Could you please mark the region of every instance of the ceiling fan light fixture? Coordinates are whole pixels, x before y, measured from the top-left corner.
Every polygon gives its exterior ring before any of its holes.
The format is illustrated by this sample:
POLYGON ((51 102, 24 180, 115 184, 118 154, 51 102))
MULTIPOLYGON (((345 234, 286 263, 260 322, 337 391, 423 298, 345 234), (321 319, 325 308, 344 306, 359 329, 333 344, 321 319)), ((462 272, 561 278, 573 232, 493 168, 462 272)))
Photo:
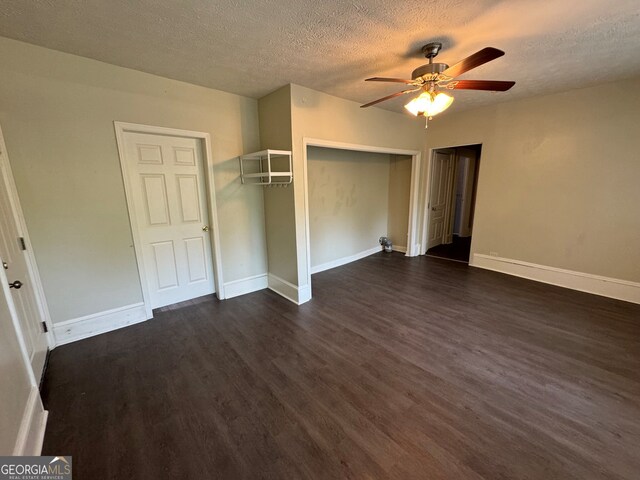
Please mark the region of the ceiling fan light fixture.
POLYGON ((448 108, 452 103, 455 98, 442 92, 435 93, 431 92, 423 92, 404 106, 409 112, 415 116, 422 115, 426 117, 430 117, 442 112, 448 108))

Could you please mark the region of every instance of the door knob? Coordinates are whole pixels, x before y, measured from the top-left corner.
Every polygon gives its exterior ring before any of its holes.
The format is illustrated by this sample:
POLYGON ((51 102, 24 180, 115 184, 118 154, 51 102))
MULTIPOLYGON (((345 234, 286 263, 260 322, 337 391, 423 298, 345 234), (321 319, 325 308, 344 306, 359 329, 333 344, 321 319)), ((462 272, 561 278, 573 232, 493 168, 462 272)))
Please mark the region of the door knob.
POLYGON ((202 229, 202 231, 207 232, 209 231, 209 226, 203 226, 202 229))
POLYGON ((431 207, 432 212, 433 211, 436 211, 436 208, 435 207, 431 207))
POLYGON ((21 281, 17 280, 9 284, 10 288, 20 289, 21 288, 23 284, 21 281))
POLYGON ((6 271, 9 267, 7 263, 3 261, 2 264, 3 267, 6 271))

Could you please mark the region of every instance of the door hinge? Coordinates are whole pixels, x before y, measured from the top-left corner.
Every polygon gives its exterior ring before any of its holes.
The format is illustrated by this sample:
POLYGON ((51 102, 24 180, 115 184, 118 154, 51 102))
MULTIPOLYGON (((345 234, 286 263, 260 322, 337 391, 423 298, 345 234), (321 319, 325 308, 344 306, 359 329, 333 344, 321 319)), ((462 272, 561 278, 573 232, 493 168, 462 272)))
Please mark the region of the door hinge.
POLYGON ((24 237, 20 237, 18 238, 20 247, 24 252, 27 249, 24 237))
POLYGON ((46 322, 42 321, 44 322, 41 322, 42 329, 44 333, 48 333, 48 328, 46 322))

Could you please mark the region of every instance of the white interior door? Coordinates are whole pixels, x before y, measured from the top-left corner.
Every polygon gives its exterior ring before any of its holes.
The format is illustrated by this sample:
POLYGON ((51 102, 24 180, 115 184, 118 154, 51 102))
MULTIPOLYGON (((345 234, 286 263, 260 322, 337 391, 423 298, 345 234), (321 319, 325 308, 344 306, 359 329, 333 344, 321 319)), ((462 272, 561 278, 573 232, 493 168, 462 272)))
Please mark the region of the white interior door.
POLYGON ((428 249, 441 244, 445 241, 450 214, 453 172, 455 164, 455 151, 446 149, 448 150, 437 150, 433 153, 429 205, 428 249))
POLYGON ((131 183, 133 210, 132 221, 136 222, 140 236, 144 273, 152 309, 208 294, 214 293, 214 280, 203 165, 202 147, 198 139, 162 135, 125 132, 124 137, 126 162, 131 183))
POLYGON ((0 257, 7 279, 10 284, 11 298, 15 307, 28 356, 36 381, 40 380, 45 363, 48 344, 44 328, 44 319, 41 315, 36 298, 36 282, 40 280, 36 278, 29 269, 26 248, 30 248, 25 239, 26 234, 21 231, 20 220, 21 213, 6 153, 1 142, 0 147, 0 200, 0 257))

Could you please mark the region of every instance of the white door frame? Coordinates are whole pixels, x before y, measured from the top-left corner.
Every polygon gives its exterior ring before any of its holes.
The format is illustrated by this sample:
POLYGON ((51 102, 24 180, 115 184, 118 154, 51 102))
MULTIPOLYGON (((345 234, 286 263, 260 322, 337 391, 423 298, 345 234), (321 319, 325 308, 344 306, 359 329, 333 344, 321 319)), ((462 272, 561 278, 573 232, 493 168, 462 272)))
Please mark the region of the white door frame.
MULTIPOLYGON (((1 127, 0 128, 0 149, 3 153, 0 157, 0 168, 4 170, 5 176, 7 193, 11 204, 10 206, 13 216, 16 221, 19 235, 24 238, 27 248, 25 257, 31 283, 34 288, 34 294, 40 318, 45 324, 47 328, 46 338, 49 349, 55 348, 56 344, 55 337, 53 333, 53 325, 50 315, 49 310, 32 246, 18 195, 17 189, 9 161, 7 149, 1 127)), ((19 336, 23 334, 20 330, 19 336)), ((29 370, 31 370, 31 365, 29 364, 29 370)))
POLYGON ((207 199, 208 218, 211 229, 211 243, 215 288, 217 298, 221 300, 225 298, 222 266, 222 261, 215 190, 211 141, 209 133, 115 121, 114 125, 118 150, 124 183, 126 200, 130 221, 135 253, 142 291, 145 310, 149 319, 153 317, 149 290, 148 279, 143 259, 141 237, 133 203, 133 184, 125 153, 124 138, 124 133, 133 133, 152 134, 177 137, 193 138, 201 141, 205 161, 203 165, 207 199))
MULTIPOLYGON (((436 150, 461 148, 473 145, 483 145, 482 141, 479 140, 475 141, 471 141, 456 145, 451 145, 435 146, 428 149, 427 162, 424 175, 423 204, 424 205, 422 223, 422 239, 420 253, 422 254, 426 253, 427 249, 430 208, 428 208, 432 184, 431 172, 433 159, 436 150)), ((475 215, 474 217, 474 224, 475 222, 475 215)))
POLYGON ((419 200, 421 161, 421 152, 416 150, 409 150, 376 146, 354 144, 314 138, 303 137, 303 170, 305 225, 306 243, 307 278, 307 285, 311 286, 310 223, 309 206, 308 163, 308 147, 317 147, 375 153, 411 156, 412 164, 409 209, 409 217, 406 256, 415 256, 420 254, 420 247, 424 240, 420 238, 420 232, 418 227, 419 213, 419 200))

